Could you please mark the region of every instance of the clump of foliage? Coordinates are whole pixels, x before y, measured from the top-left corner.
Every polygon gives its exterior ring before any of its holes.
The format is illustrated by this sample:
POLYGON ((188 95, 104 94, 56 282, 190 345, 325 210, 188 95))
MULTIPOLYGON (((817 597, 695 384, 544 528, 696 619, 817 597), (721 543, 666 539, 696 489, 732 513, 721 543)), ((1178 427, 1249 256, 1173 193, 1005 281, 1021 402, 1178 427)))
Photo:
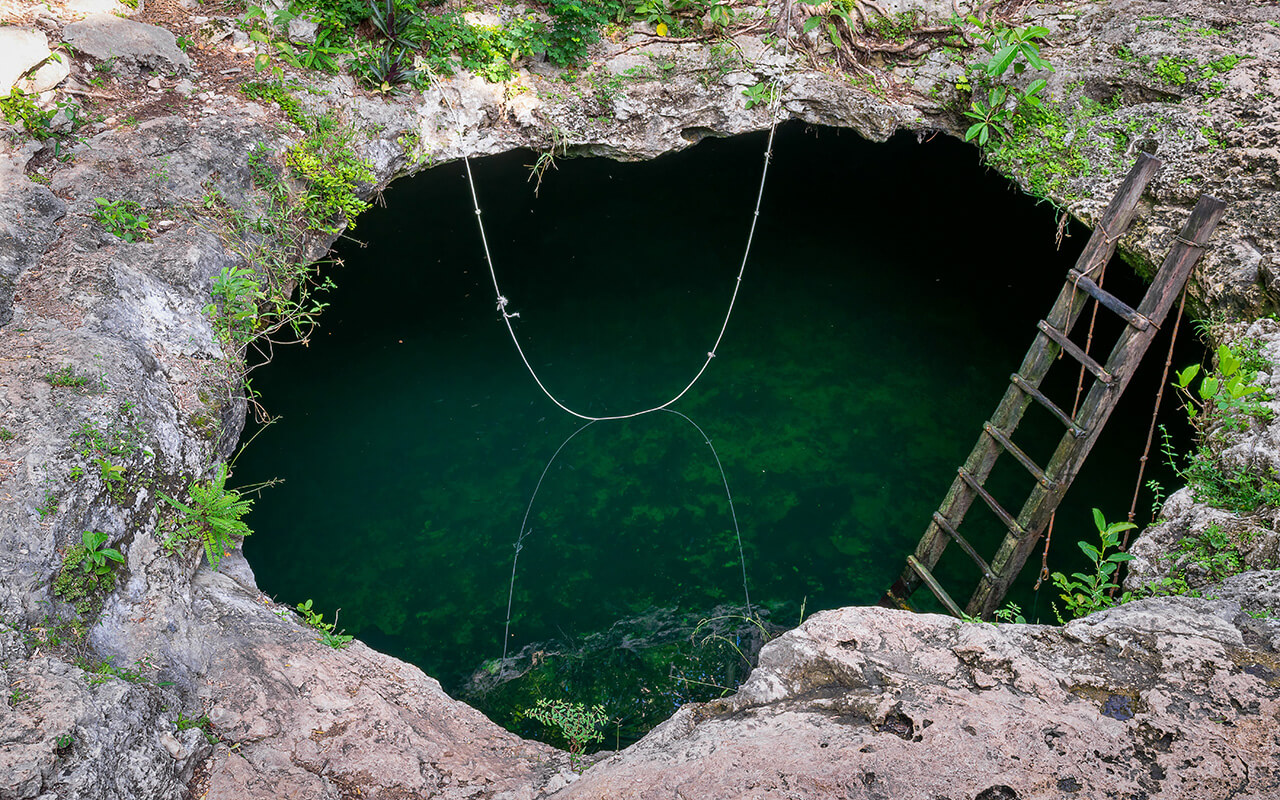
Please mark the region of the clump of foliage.
POLYGON ((202 715, 198 717, 187 717, 180 711, 177 718, 173 722, 178 731, 183 731, 195 728, 200 730, 209 744, 216 744, 220 741, 217 735, 213 731, 212 723, 207 715, 202 715))
POLYGON ((212 300, 203 310, 213 320, 215 331, 223 340, 245 344, 258 335, 262 321, 259 316, 259 304, 266 299, 255 272, 247 267, 232 265, 223 268, 219 275, 213 277, 212 300))
POLYGON ((235 544, 234 537, 250 536, 252 532, 241 518, 250 511, 253 501, 242 497, 236 490, 226 489, 225 484, 228 474, 225 464, 220 464, 214 476, 207 483, 193 482, 188 491, 191 504, 185 504, 163 493, 157 494, 180 513, 176 529, 165 539, 164 546, 171 552, 190 542, 197 542, 202 545, 212 569, 217 569, 223 556, 229 555, 235 544))
POLYGON ((104 198, 99 197, 94 200, 96 207, 92 216, 110 233, 123 241, 132 243, 149 239, 150 219, 137 201, 125 200, 108 201, 104 198))
POLYGON ((1222 344, 1216 351, 1216 368, 1210 372, 1202 371, 1199 365, 1192 365, 1177 373, 1174 382, 1197 435, 1198 444, 1187 457, 1185 466, 1180 466, 1165 430, 1162 448, 1171 465, 1191 490, 1195 500, 1221 509, 1247 514, 1266 508, 1280 508, 1280 477, 1224 462, 1222 455, 1228 444, 1229 435, 1247 430, 1251 425, 1269 421, 1274 414, 1267 404, 1268 392, 1253 382, 1265 360, 1255 342, 1233 346, 1222 344))
POLYGON ((59 369, 51 371, 45 374, 44 378, 51 386, 80 389, 87 389, 92 379, 89 375, 78 373, 73 365, 68 364, 59 369))
POLYGON ((1040 56, 1038 42, 1049 34, 1048 29, 1040 26, 1021 28, 1006 27, 999 23, 985 24, 971 16, 968 21, 979 28, 978 45, 989 54, 989 59, 982 63, 978 84, 987 88, 986 99, 975 98, 964 115, 973 121, 966 132, 965 141, 976 141, 982 147, 1004 140, 1008 135, 1008 127, 1016 116, 1033 117, 1041 110, 1040 94, 1048 83, 1043 79, 1034 80, 1025 88, 994 84, 1011 70, 1016 77, 1028 69, 1052 72, 1054 67, 1040 56))
POLYGON ((1186 563, 1178 569, 1179 573, 1185 574, 1187 565, 1196 565, 1209 581, 1217 583, 1240 572, 1243 567, 1242 556, 1238 547, 1229 534, 1222 530, 1221 526, 1215 523, 1209 525, 1203 533, 1181 539, 1178 544, 1178 550, 1165 556, 1172 559, 1184 559, 1186 563))
POLYGON ((8 96, 0 99, 0 111, 9 125, 21 123, 29 135, 38 140, 48 139, 54 135, 50 124, 56 112, 43 110, 37 106, 33 98, 17 88, 12 88, 8 96))
POLYGON ((320 634, 318 642, 334 649, 344 649, 353 641, 354 637, 340 630, 335 630, 337 621, 337 612, 333 623, 324 622, 322 613, 316 612, 313 608, 313 601, 309 599, 303 603, 299 603, 296 607, 297 611, 302 615, 305 623, 320 634))
POLYGON ((1107 552, 1120 546, 1120 533, 1138 527, 1130 522, 1107 523, 1103 513, 1095 507, 1092 513, 1100 538, 1100 548, 1082 540, 1076 543, 1093 565, 1092 573, 1075 572, 1069 577, 1060 572, 1052 573, 1053 584, 1061 591, 1060 596, 1069 615, 1073 618, 1081 617, 1117 604, 1110 595, 1120 587, 1116 581, 1119 564, 1134 558, 1130 554, 1121 552, 1107 552))
POLYGON ((603 707, 598 705, 588 708, 584 704, 565 701, 540 698, 533 707, 526 710, 526 716, 558 731, 568 745, 572 765, 576 772, 582 769, 581 756, 586 746, 603 738, 601 730, 607 719, 603 707))
POLYGON ((395 91, 400 84, 417 84, 422 76, 413 65, 413 52, 422 41, 423 33, 422 25, 414 14, 414 7, 398 4, 393 0, 371 0, 369 20, 375 30, 382 39, 382 47, 375 52, 359 58, 353 66, 353 71, 366 85, 384 92, 395 91))
POLYGON ((286 171, 276 167, 276 156, 266 144, 256 144, 247 157, 247 165, 255 186, 266 192, 261 204, 249 207, 228 203, 216 189, 207 189, 203 207, 220 226, 223 240, 244 264, 226 267, 213 280, 211 301, 205 308, 221 341, 240 352, 257 337, 270 338, 282 329, 292 332, 294 341, 305 342, 324 304, 316 299, 317 293, 333 286, 331 278, 318 276, 317 264, 305 260, 310 231, 335 232, 343 224, 354 228, 354 217, 369 205, 356 194, 359 185, 373 181, 372 169, 355 148, 356 131, 330 114, 312 117, 287 86, 272 80, 244 84, 241 89, 248 98, 276 102, 291 121, 302 129, 305 137, 282 154, 286 171))
POLYGON ((115 585, 114 563, 124 563, 124 557, 118 550, 104 546, 108 538, 107 532, 82 532, 82 542, 69 548, 64 554, 61 568, 53 584, 54 593, 66 602, 71 603, 82 616, 90 616, 100 604, 103 596, 111 592, 115 585))
POLYGON ((745 89, 742 93, 746 98, 745 108, 749 110, 757 106, 770 106, 776 98, 776 88, 772 82, 761 81, 745 89))
POLYGON ((295 175, 307 182, 307 188, 299 202, 300 210, 307 225, 316 230, 332 233, 339 230, 339 220, 351 220, 368 207, 368 203, 357 196, 353 190, 360 184, 372 182, 374 178, 370 165, 356 153, 352 145, 356 133, 351 127, 340 124, 330 111, 308 121, 305 139, 287 149, 284 160, 295 175))

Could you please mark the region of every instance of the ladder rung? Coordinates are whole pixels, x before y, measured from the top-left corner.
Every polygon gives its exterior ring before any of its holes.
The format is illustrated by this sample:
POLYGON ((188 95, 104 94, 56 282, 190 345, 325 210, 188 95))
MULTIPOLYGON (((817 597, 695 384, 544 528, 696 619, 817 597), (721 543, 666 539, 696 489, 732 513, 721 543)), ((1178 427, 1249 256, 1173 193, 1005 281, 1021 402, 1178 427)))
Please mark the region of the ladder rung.
POLYGON ((938 582, 926 567, 912 555, 908 555, 907 563, 925 583, 944 606, 956 617, 964 617, 964 613, 938 582))
POLYGON ((1069 416, 1035 387, 1028 383, 1020 374, 1014 373, 1010 379, 1012 383, 1035 400, 1064 424, 1076 438, 1083 437, 1087 432, 1076 424, 1069 416))
POLYGON ((1039 330, 1051 339, 1092 373, 1104 384, 1111 385, 1114 377, 1101 365, 1086 353, 1066 336, 1063 332, 1055 328, 1046 321, 1041 320, 1038 324, 1039 330))
POLYGON ((1028 470, 1031 474, 1046 490, 1053 491, 1056 485, 1037 464, 1009 439, 1007 435, 1002 432, 991 423, 987 421, 984 425, 984 431, 996 441, 1011 455, 1028 470))
POLYGON ((989 492, 982 486, 980 482, 961 466, 958 472, 963 481, 978 495, 1017 538, 1025 537, 1025 530, 1021 528, 1011 514, 1001 506, 989 492))
POLYGON ((971 558, 978 566, 988 580, 995 580, 995 576, 988 564, 982 558, 967 540, 963 538, 947 520, 938 512, 934 512, 933 517, 934 522, 943 530, 949 534, 952 538, 971 558))
POLYGON ((1151 324, 1149 320, 1115 296, 1105 291, 1089 278, 1072 268, 1068 273, 1068 279, 1075 287, 1083 289, 1102 305, 1123 318, 1131 325, 1139 331, 1147 331, 1151 324))

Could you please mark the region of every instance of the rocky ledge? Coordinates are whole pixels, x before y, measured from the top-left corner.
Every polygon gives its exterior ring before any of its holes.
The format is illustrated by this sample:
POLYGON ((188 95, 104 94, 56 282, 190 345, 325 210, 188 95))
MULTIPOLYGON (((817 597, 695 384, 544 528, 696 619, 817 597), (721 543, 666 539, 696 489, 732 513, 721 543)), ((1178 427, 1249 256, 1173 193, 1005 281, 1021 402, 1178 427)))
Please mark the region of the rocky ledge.
MULTIPOLYGON (((0 663, 10 696, 0 707, 0 799, 26 798, 787 797, 981 798, 1088 797, 1262 798, 1277 795, 1277 678, 1274 577, 1262 544, 1235 566, 1245 572, 1205 592, 1221 599, 1158 598, 1135 602, 1058 628, 970 623, 871 608, 822 613, 763 649, 760 666, 734 698, 684 709, 643 741, 576 776, 565 753, 513 736, 451 698, 419 670, 359 645, 331 650, 291 612, 262 596, 238 551, 213 571, 198 548, 165 549, 175 512, 158 498, 209 478, 236 447, 246 412, 238 350, 204 313, 215 277, 236 266, 303 266, 326 251, 339 227, 313 224, 284 244, 232 225, 245 214, 261 223, 271 200, 255 181, 285 173, 283 154, 307 135, 298 119, 331 114, 370 169, 354 189, 365 200, 396 177, 448 160, 521 147, 637 159, 769 125, 767 108, 745 108, 743 90, 777 80, 783 117, 854 129, 869 138, 963 134, 968 96, 959 79, 980 51, 928 32, 953 13, 952 2, 883 2, 888 12, 918 11, 902 42, 868 38, 847 72, 819 36, 801 31, 808 11, 775 3, 741 10, 791 36, 780 49, 764 24, 743 28, 729 41, 673 41, 635 30, 597 47, 588 80, 571 92, 545 65, 530 64, 504 85, 461 76, 400 99, 364 92, 341 76, 293 93, 292 111, 242 89, 252 70, 252 44, 229 24, 166 8, 165 28, 81 11, 129 11, 104 0, 60 5, 3 4, 13 24, 1 28, 0 78, 26 87, 51 114, 40 142, 12 120, 0 158, 0 663), (53 589, 64 555, 90 530, 123 555, 118 583, 86 623, 53 589), (130 243, 94 217, 99 198, 147 213, 149 234, 130 243), (49 60, 50 41, 74 46, 49 60)), ((1256 317, 1275 307, 1280 266, 1280 64, 1280 12, 1266 4, 1111 0, 1107 2, 1001 3, 986 11, 1049 27, 1048 121, 989 159, 1027 189, 1049 197, 1086 222, 1095 218, 1137 152, 1155 152, 1165 163, 1122 250, 1139 270, 1156 264, 1202 189, 1232 205, 1193 281, 1194 300, 1206 314, 1256 317)), ((1273 530, 1266 508, 1212 513, 1188 490, 1166 508, 1164 545, 1137 545, 1147 583, 1168 573, 1177 540, 1226 515, 1240 531, 1273 530)), ((1280 427, 1261 417, 1219 439, 1223 458, 1257 476, 1270 476, 1280 427)))

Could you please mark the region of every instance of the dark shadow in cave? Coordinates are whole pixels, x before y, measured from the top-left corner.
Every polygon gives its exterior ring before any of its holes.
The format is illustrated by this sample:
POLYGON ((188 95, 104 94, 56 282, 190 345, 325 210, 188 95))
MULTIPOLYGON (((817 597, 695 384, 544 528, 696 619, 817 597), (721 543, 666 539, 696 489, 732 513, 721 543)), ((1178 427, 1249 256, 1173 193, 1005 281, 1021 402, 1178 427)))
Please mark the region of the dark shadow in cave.
MULTIPOLYGON (((780 127, 756 243, 726 340, 704 378, 678 406, 714 440, 738 504, 752 596, 783 627, 818 609, 875 602, 895 577, 1002 392, 1088 234, 1080 225, 1055 251, 1055 213, 980 166, 975 150, 952 139, 902 136, 878 145, 850 133, 791 124, 780 127)), ((253 378, 267 408, 283 416, 238 461, 236 483, 286 478, 255 507, 245 548, 263 590, 289 605, 309 598, 372 646, 417 664, 458 694, 472 672, 500 654, 513 542, 536 478, 558 443, 581 424, 547 402, 522 367, 500 322, 459 163, 398 182, 352 234, 369 245, 340 244, 337 291, 310 348, 285 349, 253 378)), ((687 382, 715 338, 742 253, 764 146, 764 133, 716 140, 642 164, 563 159, 534 198, 523 151, 473 162, 496 266, 531 360, 552 390, 588 413, 617 413, 662 402, 687 382)), ((543 732, 514 713, 542 696, 605 704, 612 718, 626 719, 608 744, 631 741, 685 701, 713 697, 745 674, 729 649, 698 659, 653 632, 684 626, 741 600, 740 564, 728 545, 727 503, 702 441, 658 415, 584 431, 548 475, 521 559, 511 650, 529 646, 523 681, 471 701, 523 735, 543 732), (622 638, 598 638, 622 619, 633 620, 622 638)), ((1116 520, 1127 512, 1167 338, 1158 339, 1058 516, 1051 569, 1079 569, 1076 539, 1093 539, 1092 506, 1116 520)), ((1018 436, 1033 456, 1061 433, 1052 420, 1031 417, 1018 436)), ((1012 598, 1047 622, 1052 586, 1032 594, 1030 564, 1012 598)), ((1015 509, 1030 480, 1016 466, 995 476, 994 493, 1015 509)), ((1107 289, 1136 303, 1142 282, 1117 263, 1107 289)), ((964 588, 976 579, 965 562, 947 560, 940 576, 964 588)), ((1069 405, 1076 373, 1065 361, 1050 386, 1069 405)), ((1193 335, 1183 333, 1174 367, 1200 358, 1193 335)), ((988 553, 1002 532, 992 523, 978 536, 988 553)), ((1169 473, 1149 467, 1149 476, 1171 485, 1169 473)), ((1167 397, 1166 420, 1180 421, 1167 397)))

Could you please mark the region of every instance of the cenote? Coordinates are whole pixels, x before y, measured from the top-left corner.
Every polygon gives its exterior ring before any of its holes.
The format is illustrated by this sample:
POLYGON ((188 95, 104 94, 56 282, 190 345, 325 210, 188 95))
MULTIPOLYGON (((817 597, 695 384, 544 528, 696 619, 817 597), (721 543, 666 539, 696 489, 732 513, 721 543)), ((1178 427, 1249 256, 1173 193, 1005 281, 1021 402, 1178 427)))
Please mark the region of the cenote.
MULTIPOLYGON (((267 410, 280 416, 237 458, 235 484, 283 478, 257 501, 245 550, 263 591, 290 605, 306 600, 371 646, 414 663, 498 721, 527 736, 544 732, 519 712, 540 697, 604 704, 611 720, 605 745, 626 744, 688 701, 717 697, 745 675, 736 649, 746 649, 743 571, 725 480, 732 492, 751 602, 774 626, 789 627, 814 610, 876 602, 899 571, 1025 352, 1089 232, 1077 225, 1057 250, 1055 214, 979 164, 976 150, 945 137, 870 143, 853 134, 789 124, 779 129, 755 244, 724 340, 701 381, 667 413, 582 427, 543 396, 519 358, 497 311, 461 164, 444 165, 393 185, 336 250, 346 265, 328 270, 339 286, 309 347, 283 348, 251 378, 267 410), (514 544, 542 471, 561 445, 531 507, 514 583, 507 663, 502 657, 514 544), (700 618, 729 617, 693 630, 700 618)), ((696 374, 719 330, 746 242, 764 145, 764 133, 712 141, 645 163, 562 158, 535 196, 524 151, 473 162, 493 257, 522 343, 541 379, 565 404, 594 416, 621 414, 666 402, 696 374)), ((1091 507, 1121 520, 1128 511, 1168 333, 1157 340, 1057 517, 1050 569, 1080 569, 1076 540, 1095 538, 1091 507)), ((1039 550, 1012 596, 1029 618, 1052 622, 1052 585, 1033 591, 1039 550)), ((1034 406, 1017 438, 1043 464, 1062 428, 1034 406)), ((991 485, 1007 507, 1018 508, 1031 482, 1018 464, 1003 458, 991 485)), ((978 575, 953 547, 938 570, 957 596, 966 596, 978 575)), ((1144 288, 1129 268, 1116 262, 1107 287, 1136 305, 1144 288)), ((1060 362, 1046 386, 1068 408, 1076 380, 1075 363, 1060 362)), ((1002 530, 981 514, 967 525, 989 555, 1002 530)), ((1199 359, 1193 335, 1184 331, 1174 366, 1199 359)), ((1117 328, 1103 313, 1097 334, 1105 356, 1117 328)), ((1147 477, 1175 484, 1156 456, 1147 477)), ((1151 494, 1143 490, 1137 521, 1150 518, 1151 494)), ((1171 397, 1163 418, 1181 435, 1171 397)))

